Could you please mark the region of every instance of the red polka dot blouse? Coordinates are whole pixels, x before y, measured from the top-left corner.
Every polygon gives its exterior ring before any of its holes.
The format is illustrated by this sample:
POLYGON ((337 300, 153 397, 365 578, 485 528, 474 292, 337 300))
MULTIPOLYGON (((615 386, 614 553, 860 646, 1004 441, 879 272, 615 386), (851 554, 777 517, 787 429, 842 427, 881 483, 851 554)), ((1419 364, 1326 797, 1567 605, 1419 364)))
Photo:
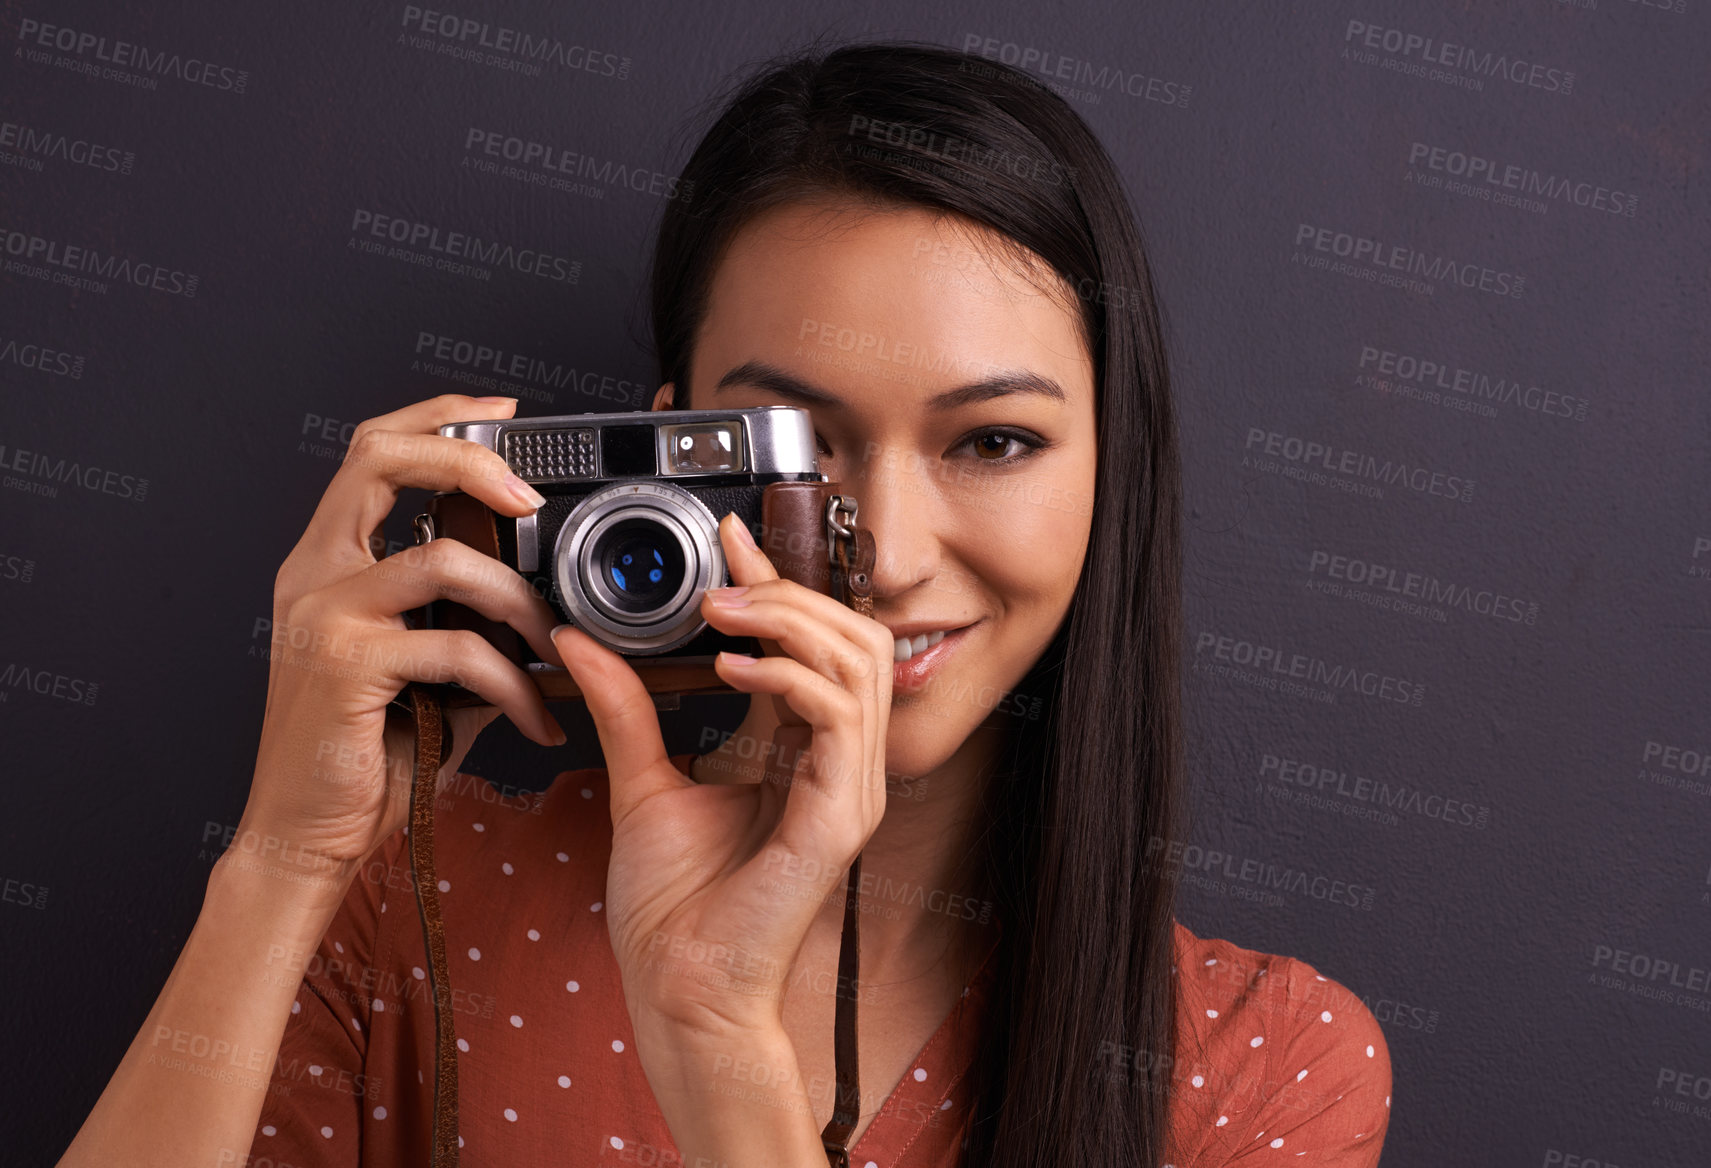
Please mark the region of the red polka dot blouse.
MULTIPOLYGON (((436 812, 436 849, 459 1057, 460 1162, 469 1165, 622 1165, 675 1168, 682 1164, 638 1060, 602 909, 611 835, 605 770, 592 768, 563 773, 544 793, 504 793, 476 776, 460 773, 441 794, 436 812)), ((1389 1117, 1391 1081, 1387 1047, 1377 1021, 1356 995, 1304 962, 1198 937, 1177 922, 1175 976, 1179 979, 1178 1048, 1171 1074, 1171 1166, 1319 1165, 1360 1168, 1377 1164, 1389 1117)), ((434 1022, 425 948, 410 879, 406 837, 401 831, 370 856, 317 950, 293 964, 302 977, 251 1150, 249 1167, 426 1165, 431 1139, 434 1022)), ((988 958, 851 1150, 856 1168, 948 1168, 959 1163, 970 1113, 969 1078, 993 967, 988 958)), ((1142 1075, 1137 1053, 1114 1043, 1097 1053, 1114 1074, 1142 1075)), ((686 775, 692 754, 671 758, 686 775)))

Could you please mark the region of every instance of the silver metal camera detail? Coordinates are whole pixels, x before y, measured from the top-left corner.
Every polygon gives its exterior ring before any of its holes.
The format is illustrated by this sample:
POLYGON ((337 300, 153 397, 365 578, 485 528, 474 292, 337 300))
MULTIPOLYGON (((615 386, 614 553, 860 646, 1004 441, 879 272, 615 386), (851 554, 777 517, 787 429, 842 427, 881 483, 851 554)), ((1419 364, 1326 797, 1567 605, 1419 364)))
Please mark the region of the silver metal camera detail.
MULTIPOLYGON (((616 651, 634 654, 664 654, 692 640, 707 627, 699 612, 700 595, 726 581, 726 567, 715 515, 691 489, 723 483, 809 477, 824 481, 817 468, 811 414, 799 407, 769 406, 731 410, 639 411, 447 424, 439 433, 476 441, 500 454, 514 473, 548 496, 578 496, 554 537, 546 570, 572 623, 616 651)), ((540 516, 533 514, 514 520, 519 573, 542 573, 540 516)))
POLYGON ((604 642, 621 645, 633 652, 665 652, 688 641, 705 626, 697 604, 701 593, 725 581, 725 563, 717 531, 718 518, 698 499, 679 488, 653 479, 615 484, 590 496, 575 508, 559 530, 552 557, 555 582, 575 624, 604 642), (608 571, 592 551, 603 537, 618 533, 626 521, 639 521, 664 532, 676 546, 676 556, 666 556, 678 569, 667 574, 660 565, 651 569, 679 582, 668 597, 653 597, 643 619, 633 615, 626 619, 625 598, 612 586, 608 571))
POLYGON ((742 470, 762 474, 814 473, 817 469, 811 415, 800 407, 768 406, 737 410, 639 411, 447 424, 439 428, 442 435, 473 440, 505 456, 515 473, 532 485, 606 477, 597 466, 590 474, 563 476, 536 473, 525 455, 526 444, 539 444, 550 436, 565 435, 566 446, 575 442, 576 431, 593 431, 609 426, 630 425, 660 419, 658 461, 663 477, 682 477, 731 472, 727 469, 672 472, 662 469, 671 465, 670 434, 664 427, 691 426, 721 422, 732 424, 745 434, 742 470), (510 450, 514 435, 519 449, 510 450))

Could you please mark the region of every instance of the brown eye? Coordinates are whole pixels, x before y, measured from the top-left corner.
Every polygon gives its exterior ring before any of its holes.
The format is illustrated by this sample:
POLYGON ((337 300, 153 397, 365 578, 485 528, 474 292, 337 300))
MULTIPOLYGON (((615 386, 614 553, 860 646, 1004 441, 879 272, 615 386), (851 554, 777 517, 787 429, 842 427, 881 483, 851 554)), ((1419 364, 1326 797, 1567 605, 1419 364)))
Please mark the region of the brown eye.
POLYGON ((1052 443, 1029 431, 996 428, 989 431, 972 431, 959 442, 959 448, 970 447, 975 450, 975 460, 984 462, 993 467, 1006 467, 1022 463, 1052 443))

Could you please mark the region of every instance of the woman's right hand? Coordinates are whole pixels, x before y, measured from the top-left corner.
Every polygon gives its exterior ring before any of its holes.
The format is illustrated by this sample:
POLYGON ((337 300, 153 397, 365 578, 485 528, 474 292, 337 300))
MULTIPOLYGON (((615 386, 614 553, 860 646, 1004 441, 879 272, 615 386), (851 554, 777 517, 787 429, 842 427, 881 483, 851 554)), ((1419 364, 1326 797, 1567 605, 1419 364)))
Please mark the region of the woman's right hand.
POLYGON ((528 515, 538 507, 539 496, 514 476, 499 454, 475 442, 438 435, 442 423, 512 417, 516 400, 446 394, 357 425, 345 457, 302 536, 276 574, 269 684, 256 771, 240 828, 277 841, 276 858, 319 872, 348 872, 407 822, 415 732, 406 719, 387 716, 387 705, 411 681, 459 683, 490 704, 448 710, 455 747, 440 775, 443 784, 479 732, 501 712, 537 743, 559 745, 566 738, 525 672, 474 631, 409 629, 401 614, 437 598, 448 598, 515 628, 545 662, 561 661, 549 633, 560 619, 514 569, 462 543, 441 537, 377 561, 370 546, 403 487, 464 491, 506 516, 528 515))

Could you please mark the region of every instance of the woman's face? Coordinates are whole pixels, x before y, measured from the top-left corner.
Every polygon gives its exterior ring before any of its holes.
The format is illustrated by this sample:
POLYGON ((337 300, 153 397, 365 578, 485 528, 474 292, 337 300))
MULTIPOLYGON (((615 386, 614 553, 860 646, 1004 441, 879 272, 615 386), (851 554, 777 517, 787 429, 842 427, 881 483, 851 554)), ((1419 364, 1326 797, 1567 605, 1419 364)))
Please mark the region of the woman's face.
MULTIPOLYGON (((786 204, 755 218, 733 240, 712 282, 709 309, 694 346, 689 409, 805 406, 813 418, 821 470, 859 500, 859 523, 873 531, 877 546, 872 615, 915 655, 894 666, 886 766, 893 776, 922 776, 945 763, 980 723, 1012 727, 1037 712, 1011 694, 1064 620, 1086 555, 1096 471, 1094 372, 1069 287, 1041 263, 1033 282, 983 227, 921 208, 881 210, 818 202, 786 204), (940 644, 915 652, 942 632, 940 644)), ((654 407, 668 408, 673 386, 661 388, 654 407)))

